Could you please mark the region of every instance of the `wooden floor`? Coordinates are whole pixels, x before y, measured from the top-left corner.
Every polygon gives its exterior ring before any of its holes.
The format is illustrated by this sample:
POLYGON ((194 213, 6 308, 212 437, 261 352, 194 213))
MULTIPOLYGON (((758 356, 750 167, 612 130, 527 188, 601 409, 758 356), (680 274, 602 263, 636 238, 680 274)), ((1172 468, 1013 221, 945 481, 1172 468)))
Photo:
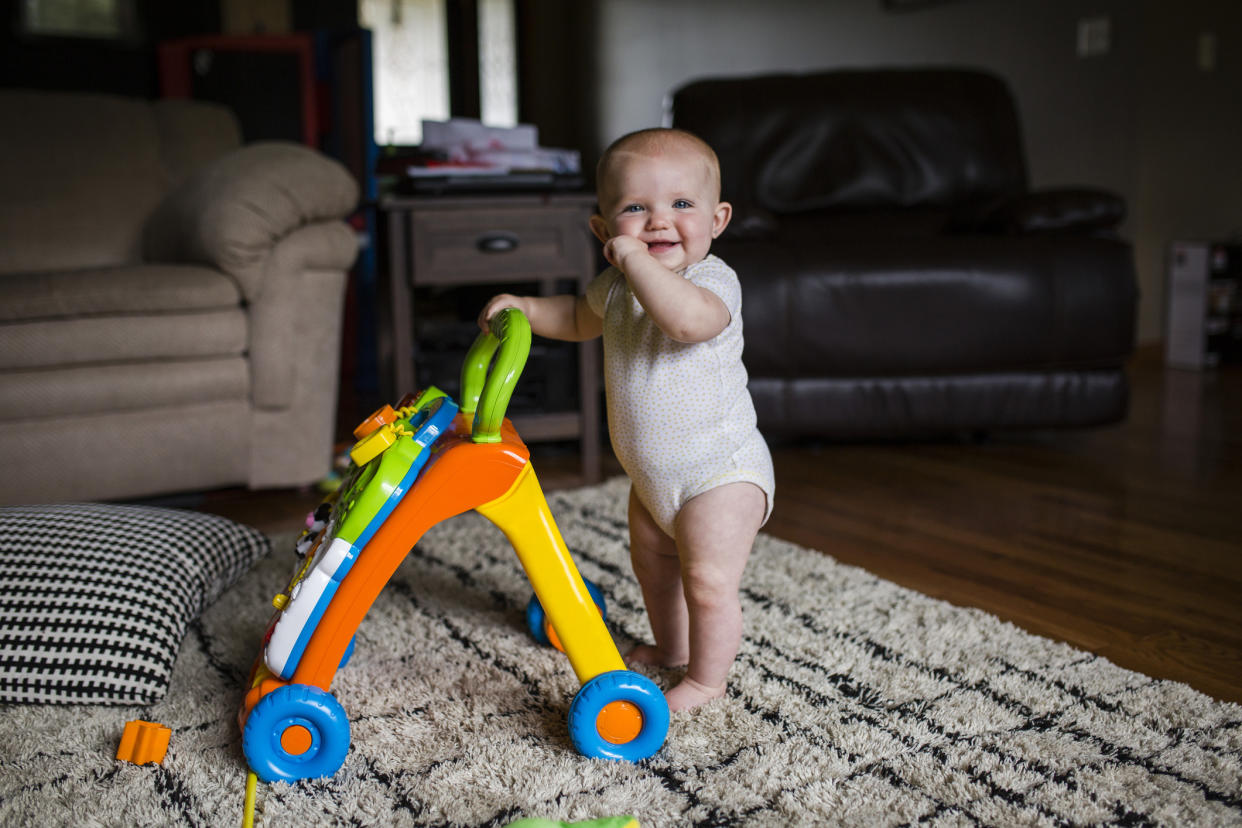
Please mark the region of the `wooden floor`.
MULTIPOLYGON (((804 444, 774 447, 778 495, 767 531, 923 593, 957 604, 981 608, 1032 632, 1062 640, 1149 675, 1183 681, 1216 698, 1242 702, 1242 365, 1204 373, 1163 370, 1157 353, 1144 352, 1131 364, 1132 408, 1125 424, 1101 429, 1001 436, 974 443, 856 445, 804 444)), ((270 532, 295 527, 319 498, 314 492, 231 492, 209 494, 198 508, 228 515, 270 532)), ((579 485, 573 454, 542 455, 536 445, 533 456, 546 489, 579 485)), ((611 459, 607 471, 620 471, 611 459)))

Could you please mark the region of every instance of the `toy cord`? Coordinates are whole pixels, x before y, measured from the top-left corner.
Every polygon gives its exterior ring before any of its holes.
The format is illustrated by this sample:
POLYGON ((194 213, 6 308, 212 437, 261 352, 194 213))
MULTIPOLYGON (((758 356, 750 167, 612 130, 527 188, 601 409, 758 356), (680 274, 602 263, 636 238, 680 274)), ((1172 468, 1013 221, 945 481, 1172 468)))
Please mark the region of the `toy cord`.
POLYGON ((247 777, 243 818, 243 828, 253 828, 254 822, 254 815, 256 800, 257 776, 254 772, 249 772, 247 777))

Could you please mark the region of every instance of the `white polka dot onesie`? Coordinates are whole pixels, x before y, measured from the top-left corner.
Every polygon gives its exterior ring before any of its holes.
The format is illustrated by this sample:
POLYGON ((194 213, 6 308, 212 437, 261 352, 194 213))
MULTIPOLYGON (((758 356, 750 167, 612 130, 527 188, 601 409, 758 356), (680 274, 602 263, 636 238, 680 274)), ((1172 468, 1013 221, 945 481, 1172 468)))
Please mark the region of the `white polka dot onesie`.
POLYGON ((713 339, 700 343, 679 343, 669 338, 649 316, 633 294, 623 274, 612 266, 593 279, 585 293, 589 307, 603 319, 604 368, 609 432, 613 448, 640 499, 660 527, 674 538, 674 518, 688 500, 706 491, 733 482, 752 482, 764 491, 767 501, 764 521, 771 512, 774 489, 773 467, 768 449, 756 426, 756 414, 747 387, 747 374, 741 359, 743 345, 740 283, 735 272, 713 254, 688 268, 683 277, 721 297, 731 317, 728 326, 713 339))

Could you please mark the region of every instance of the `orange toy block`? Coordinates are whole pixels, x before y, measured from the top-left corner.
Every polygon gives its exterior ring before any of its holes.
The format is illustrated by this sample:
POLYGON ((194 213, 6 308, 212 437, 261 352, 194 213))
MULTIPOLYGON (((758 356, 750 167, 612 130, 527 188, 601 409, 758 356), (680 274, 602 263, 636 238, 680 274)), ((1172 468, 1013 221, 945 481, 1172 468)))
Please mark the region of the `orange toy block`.
POLYGON ((171 729, 161 724, 134 719, 126 724, 115 758, 136 764, 161 763, 165 757, 171 736, 171 729))

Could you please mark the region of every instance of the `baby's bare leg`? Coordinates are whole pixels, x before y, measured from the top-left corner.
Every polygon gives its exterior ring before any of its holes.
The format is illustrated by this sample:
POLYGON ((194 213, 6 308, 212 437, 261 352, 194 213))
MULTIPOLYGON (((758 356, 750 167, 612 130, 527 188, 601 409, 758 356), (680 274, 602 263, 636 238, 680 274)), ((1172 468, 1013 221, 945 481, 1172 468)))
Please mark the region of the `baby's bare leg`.
POLYGON ((682 585, 677 546, 672 538, 659 527, 635 493, 631 489, 629 505, 630 549, 632 565, 642 590, 655 645, 637 645, 626 657, 632 661, 660 666, 677 666, 686 664, 689 656, 689 621, 682 585))
POLYGON ((682 580, 689 619, 689 666, 684 680, 666 694, 671 710, 687 710, 724 694, 729 670, 740 645, 742 621, 739 593, 741 578, 766 510, 766 494, 754 484, 741 482, 724 485, 699 495, 687 502, 678 515, 676 525, 682 580))

